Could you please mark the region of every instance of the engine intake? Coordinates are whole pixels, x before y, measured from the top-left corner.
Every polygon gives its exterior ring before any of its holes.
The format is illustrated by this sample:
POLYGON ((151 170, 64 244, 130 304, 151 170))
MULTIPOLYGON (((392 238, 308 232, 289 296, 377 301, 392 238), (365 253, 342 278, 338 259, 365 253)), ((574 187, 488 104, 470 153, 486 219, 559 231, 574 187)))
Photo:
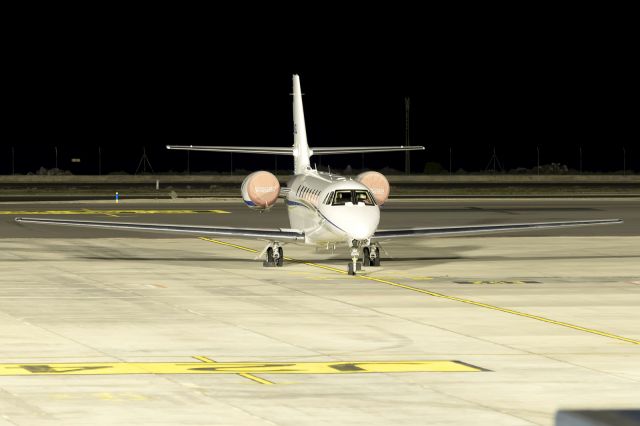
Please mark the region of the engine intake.
POLYGON ((355 180, 364 185, 371 191, 378 205, 383 205, 388 198, 390 190, 390 186, 386 177, 381 173, 374 171, 367 171, 358 175, 355 180))
POLYGON ((280 185, 276 176, 269 172, 265 171, 257 171, 247 176, 242 183, 241 190, 243 200, 249 208, 259 210, 266 210, 270 208, 275 204, 280 192, 280 185))

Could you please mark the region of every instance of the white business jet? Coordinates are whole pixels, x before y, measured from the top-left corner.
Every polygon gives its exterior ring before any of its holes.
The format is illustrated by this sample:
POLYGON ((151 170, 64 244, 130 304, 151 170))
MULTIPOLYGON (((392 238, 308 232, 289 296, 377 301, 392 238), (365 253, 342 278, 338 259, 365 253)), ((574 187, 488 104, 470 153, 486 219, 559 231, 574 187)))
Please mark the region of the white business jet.
POLYGON ((259 257, 264 257, 263 266, 283 266, 283 245, 287 243, 300 243, 334 249, 338 245, 346 245, 350 250, 351 261, 348 265, 348 273, 353 275, 364 266, 380 266, 380 241, 399 238, 456 235, 621 223, 621 219, 589 220, 553 222, 442 227, 431 227, 379 230, 380 207, 389 197, 389 182, 382 174, 372 171, 362 173, 353 179, 329 173, 320 172, 310 166, 310 157, 315 154, 319 155, 424 150, 423 146, 333 147, 312 148, 308 147, 299 75, 293 75, 293 122, 294 143, 292 147, 177 146, 166 146, 171 150, 227 152, 281 155, 293 155, 295 172, 285 188, 281 188, 278 179, 268 171, 257 171, 247 176, 241 186, 242 199, 249 208, 260 211, 269 210, 279 198, 284 198, 288 209, 290 229, 266 229, 131 223, 96 221, 29 218, 15 218, 20 222, 130 230, 156 231, 255 239, 269 242, 259 257))

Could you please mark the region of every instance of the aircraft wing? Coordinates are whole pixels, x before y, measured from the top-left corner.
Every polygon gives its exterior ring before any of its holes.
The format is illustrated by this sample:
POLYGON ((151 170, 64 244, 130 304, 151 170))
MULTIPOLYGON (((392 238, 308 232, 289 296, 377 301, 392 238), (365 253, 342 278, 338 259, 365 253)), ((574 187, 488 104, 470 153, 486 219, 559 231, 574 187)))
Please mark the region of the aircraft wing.
POLYGON ((266 147, 248 146, 244 147, 234 146, 198 146, 190 145, 186 146, 180 145, 167 145, 166 148, 170 150, 204 151, 209 152, 247 153, 258 154, 289 155, 293 155, 293 147, 266 147))
POLYGON ((366 147, 361 146, 357 147, 316 147, 312 149, 314 155, 348 154, 359 153, 373 153, 380 152, 403 151, 409 151, 424 150, 425 146, 374 146, 366 147))
POLYGON ((277 228, 267 229, 220 227, 164 224, 132 223, 104 221, 72 220, 39 218, 23 218, 19 217, 14 220, 21 223, 37 223, 41 224, 73 226, 112 229, 146 231, 164 232, 188 234, 203 235, 222 236, 234 238, 253 239, 259 239, 283 241, 291 241, 304 240, 304 233, 300 230, 277 228))
POLYGON ((412 228, 385 230, 377 230, 371 238, 379 240, 399 238, 418 237, 428 237, 491 233, 513 231, 521 231, 583 226, 607 224, 616 224, 624 222, 620 219, 603 219, 601 220, 565 221, 555 222, 526 223, 512 224, 497 224, 458 226, 440 227, 412 228))

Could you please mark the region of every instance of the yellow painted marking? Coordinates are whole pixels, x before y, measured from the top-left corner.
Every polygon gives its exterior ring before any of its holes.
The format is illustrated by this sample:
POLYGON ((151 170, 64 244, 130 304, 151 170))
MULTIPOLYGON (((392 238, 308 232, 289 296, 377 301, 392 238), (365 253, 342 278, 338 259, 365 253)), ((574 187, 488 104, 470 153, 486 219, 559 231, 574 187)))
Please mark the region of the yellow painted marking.
POLYGON ((461 284, 487 285, 506 284, 510 285, 531 284, 541 284, 541 282, 535 281, 511 280, 477 280, 473 281, 454 281, 454 283, 461 284))
MULTIPOLYGON (((635 344, 640 345, 640 341, 606 332, 576 325, 543 317, 476 301, 426 290, 411 286, 387 280, 364 275, 356 275, 355 278, 372 281, 416 292, 435 297, 450 300, 467 304, 536 320, 581 331, 635 344)), ((300 261, 290 258, 284 256, 284 259, 307 265, 337 272, 343 274, 348 274, 344 270, 313 263, 300 261)), ((200 238, 216 243, 230 246, 247 251, 256 252, 256 250, 241 246, 210 239, 200 238)))
MULTIPOLYGON (((270 381, 253 375, 248 373, 239 373, 238 375, 259 383, 269 385, 274 385, 275 383, 270 381)), ((216 361, 210 359, 210 358, 203 356, 194 356, 194 358, 204 362, 207 363, 216 363, 216 361)))
POLYGON ((192 357, 203 362, 210 363, 215 363, 215 361, 210 359, 210 358, 203 356, 194 356, 192 357))
POLYGON ((274 385, 275 383, 270 381, 253 375, 248 373, 240 373, 239 375, 246 378, 262 384, 269 385, 274 385))
MULTIPOLYGON (((250 248, 230 243, 217 240, 203 237, 199 237, 199 239, 217 244, 221 245, 228 246, 242 250, 254 253, 256 253, 259 251, 250 248)), ((287 259, 286 256, 285 259, 287 259)))
POLYGON ((151 214, 194 214, 205 213, 226 214, 230 214, 230 212, 223 210, 169 210, 150 210, 146 209, 140 210, 107 210, 95 209, 93 210, 87 209, 81 210, 18 210, 14 211, 4 210, 0 210, 0 215, 104 215, 115 216, 123 214, 138 214, 142 215, 151 214))
MULTIPOLYGON (((114 214, 105 212, 104 215, 111 217, 120 217, 116 214, 114 214)), ((93 212, 91 210, 87 209, 83 209, 83 211, 90 212, 86 214, 93 214, 93 212)))
POLYGON ((429 295, 435 297, 442 298, 472 305, 532 319, 573 329, 631 343, 640 345, 640 341, 594 329, 584 327, 539 316, 492 305, 468 299, 443 294, 421 289, 414 287, 372 277, 361 276, 361 278, 413 291, 429 295))
POLYGON ((478 372, 487 370, 457 361, 441 360, 423 361, 371 361, 337 362, 245 362, 238 363, 228 362, 140 362, 136 363, 118 362, 61 363, 23 364, 0 364, 0 376, 37 375, 112 375, 135 374, 238 374, 264 384, 274 384, 253 374, 346 374, 369 373, 436 372, 478 372))

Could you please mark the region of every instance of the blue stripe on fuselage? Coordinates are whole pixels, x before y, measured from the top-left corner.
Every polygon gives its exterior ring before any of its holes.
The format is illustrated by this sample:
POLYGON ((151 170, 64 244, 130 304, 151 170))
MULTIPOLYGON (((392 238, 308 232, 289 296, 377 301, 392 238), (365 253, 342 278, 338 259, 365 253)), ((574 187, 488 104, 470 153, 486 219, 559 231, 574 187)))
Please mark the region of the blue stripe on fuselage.
POLYGON ((321 213, 319 209, 308 205, 304 203, 299 202, 287 199, 285 203, 289 206, 302 206, 308 209, 315 211, 318 215, 337 229, 342 232, 348 235, 348 233, 344 230, 338 226, 321 213))

